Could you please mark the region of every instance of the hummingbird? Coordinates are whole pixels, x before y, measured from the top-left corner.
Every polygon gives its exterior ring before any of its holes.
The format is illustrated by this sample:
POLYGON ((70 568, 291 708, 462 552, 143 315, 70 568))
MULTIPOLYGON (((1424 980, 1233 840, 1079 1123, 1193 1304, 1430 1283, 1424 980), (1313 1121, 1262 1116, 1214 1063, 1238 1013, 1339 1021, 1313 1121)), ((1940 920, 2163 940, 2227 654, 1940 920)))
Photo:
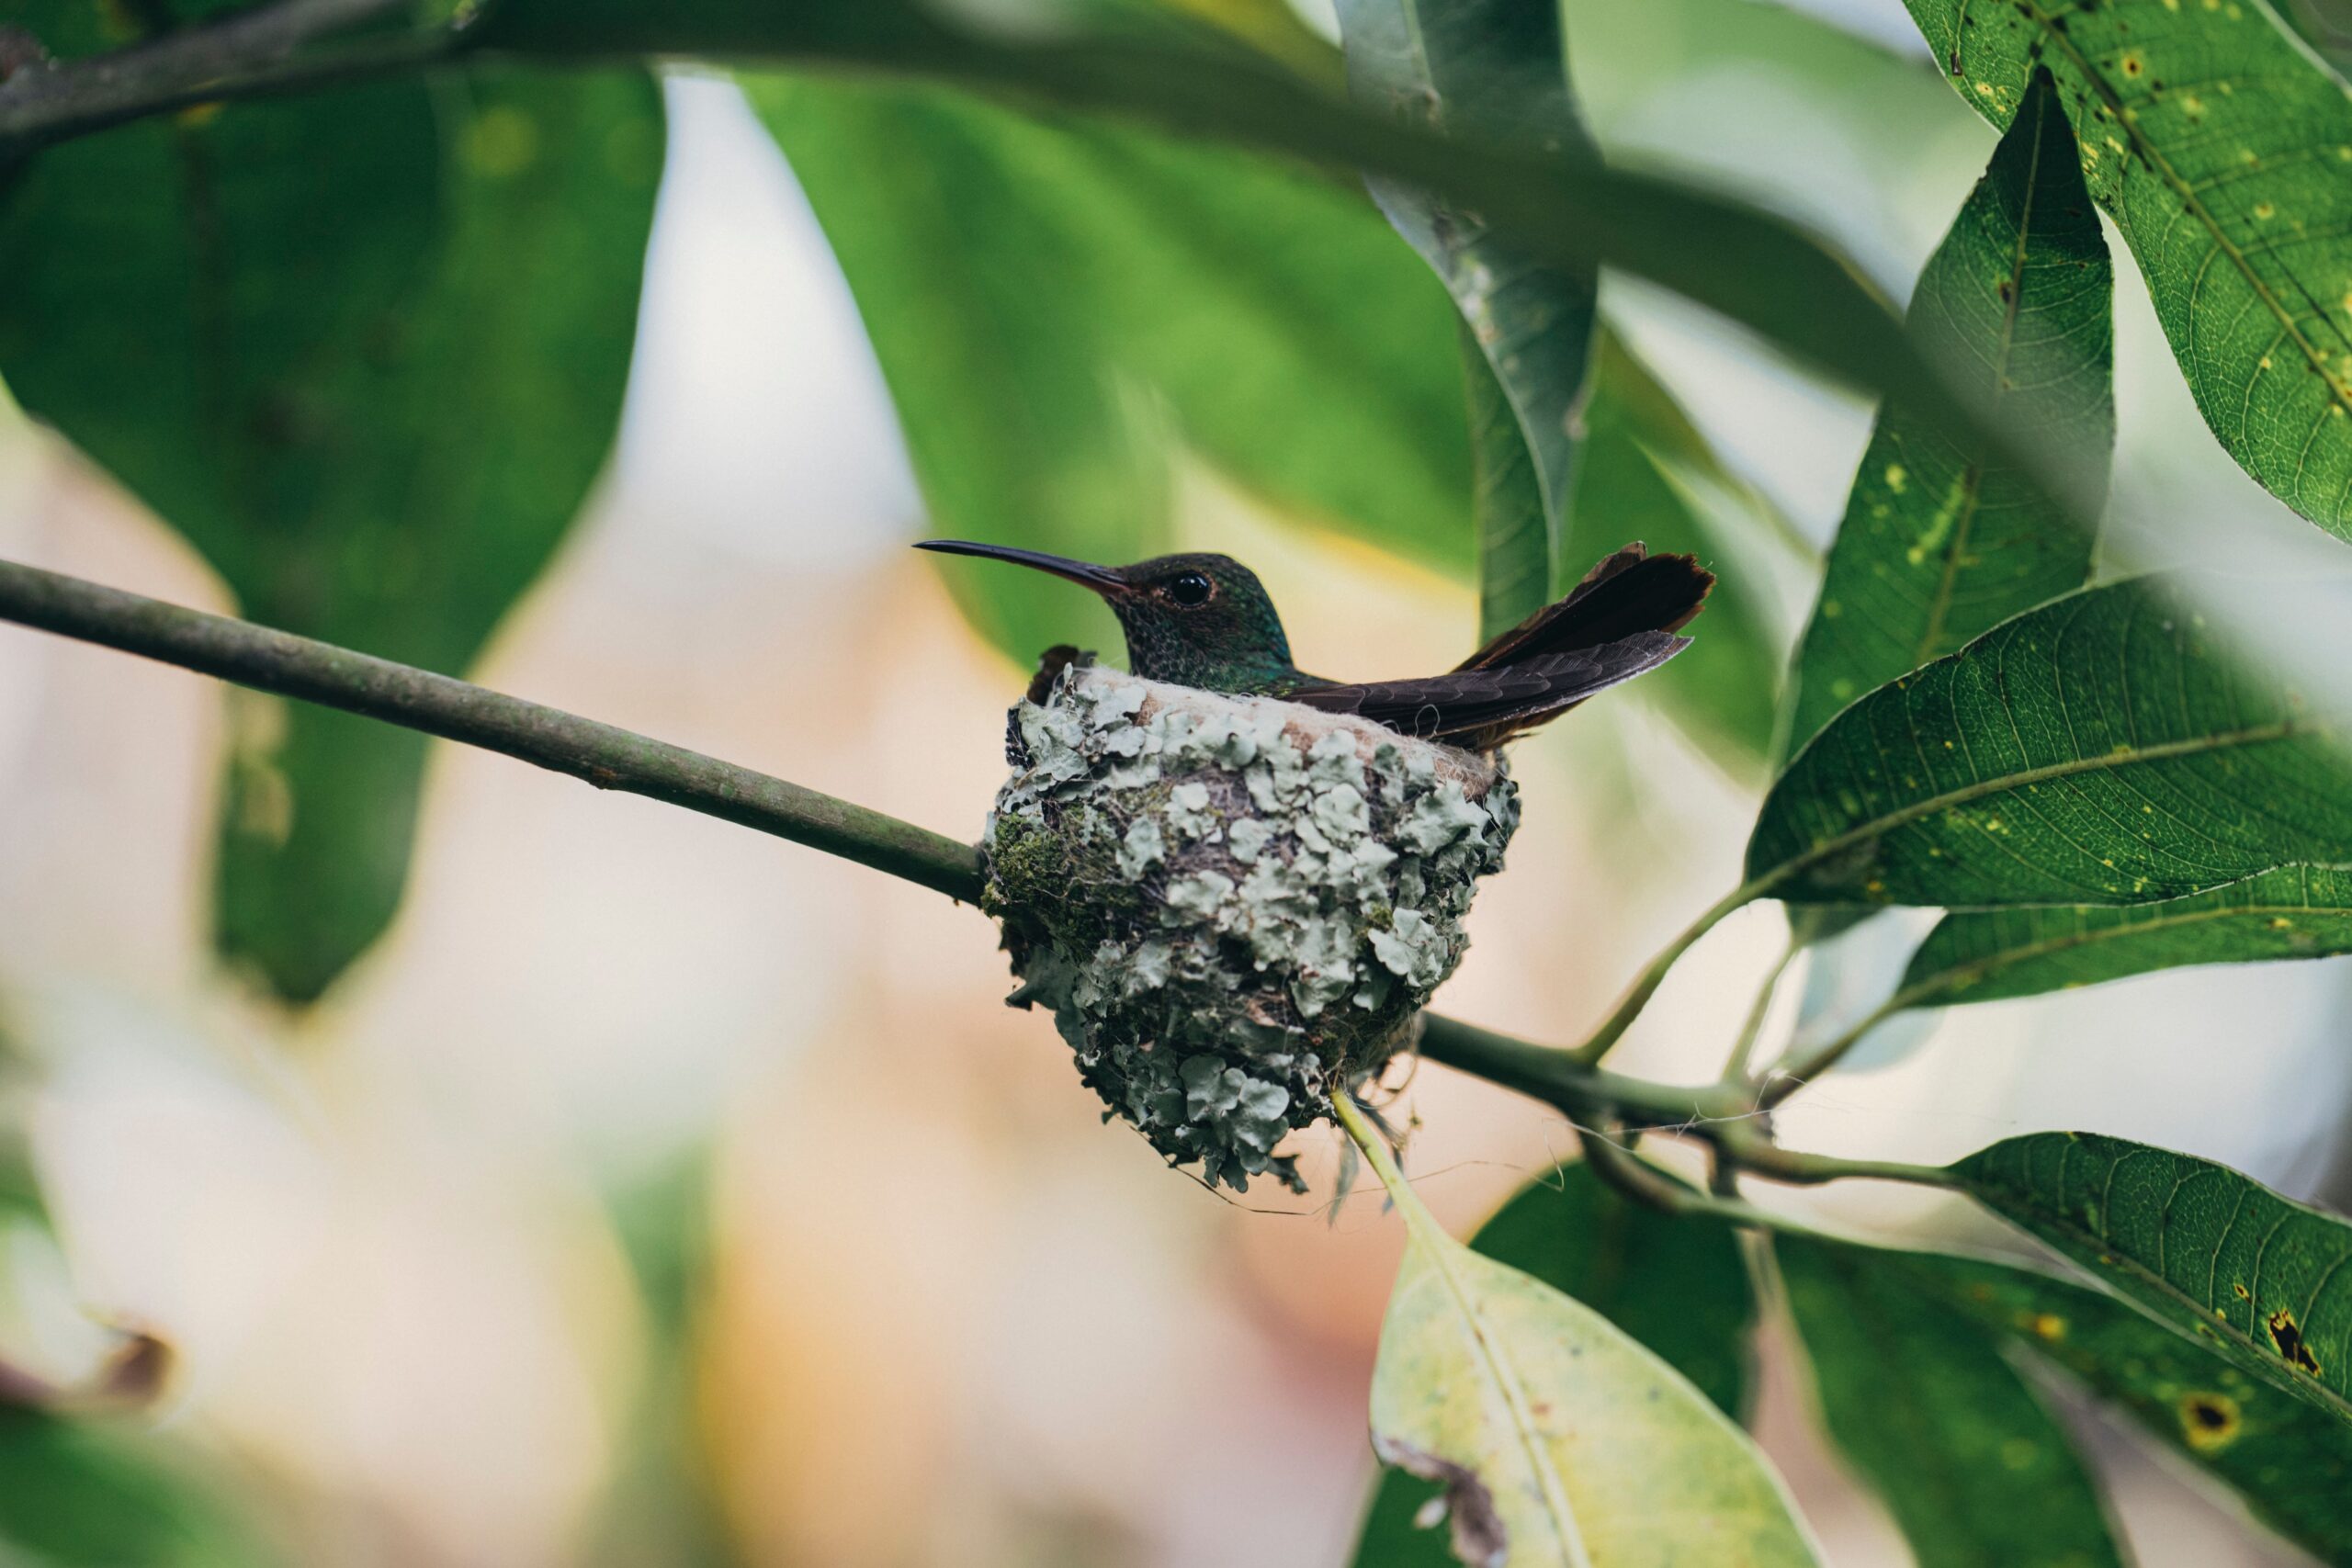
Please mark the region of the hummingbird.
MULTIPOLYGON (((1599 692, 1656 668, 1688 647, 1690 639, 1675 634, 1699 614, 1715 578, 1689 555, 1652 555, 1637 541, 1602 558, 1569 593, 1498 637, 1449 672, 1419 678, 1353 683, 1327 680, 1296 668, 1279 614, 1255 573, 1227 555, 1177 553, 1114 568, 1005 546, 939 538, 920 543, 921 549, 1008 561, 1080 583, 1102 596, 1123 626, 1132 672, 1141 678, 1224 694, 1274 697, 1336 713, 1351 714, 1409 735, 1485 750, 1548 721, 1599 692)), ((1077 652, 1066 647, 1048 650, 1038 684, 1044 687, 1077 652)))

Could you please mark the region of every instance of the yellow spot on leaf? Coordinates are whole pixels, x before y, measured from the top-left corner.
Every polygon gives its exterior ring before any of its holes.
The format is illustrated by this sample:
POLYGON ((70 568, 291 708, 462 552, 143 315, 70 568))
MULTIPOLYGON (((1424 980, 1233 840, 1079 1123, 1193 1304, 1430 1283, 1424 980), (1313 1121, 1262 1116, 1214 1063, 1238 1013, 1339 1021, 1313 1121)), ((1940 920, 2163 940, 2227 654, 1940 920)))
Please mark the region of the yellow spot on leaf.
POLYGON ((2229 1445, 2242 1431, 2243 1418, 2237 1402, 2222 1393, 2197 1391, 2182 1397, 2177 1407, 2185 1439, 2198 1452, 2212 1452, 2229 1445))
POLYGON ((473 122, 465 143, 465 159, 475 172, 492 178, 510 177, 528 168, 537 159, 539 149, 539 129, 531 116, 510 106, 500 105, 485 109, 473 122))

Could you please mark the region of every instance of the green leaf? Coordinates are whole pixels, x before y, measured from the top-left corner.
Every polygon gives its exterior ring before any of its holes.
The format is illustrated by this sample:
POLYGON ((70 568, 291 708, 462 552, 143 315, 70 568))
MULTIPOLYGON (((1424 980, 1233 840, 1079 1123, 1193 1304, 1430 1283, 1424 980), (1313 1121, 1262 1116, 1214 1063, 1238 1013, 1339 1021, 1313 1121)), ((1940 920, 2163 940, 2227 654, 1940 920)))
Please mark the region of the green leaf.
POLYGON ((2352 873, 2309 866, 2289 866, 2201 895, 2146 906, 2037 908, 1953 914, 1939 921, 1913 957, 1899 987, 1898 1006, 1950 1005, 2036 995, 2177 966, 2319 957, 2352 952, 2352 873))
MULTIPOLYGON (((2014 469, 1971 458, 1934 425, 1893 404, 1883 409, 1861 462, 1798 659, 1789 750, 1798 748, 1853 699, 1987 632, 2001 622, 2081 585, 2090 577, 2096 542, 2014 469)), ((1909 311, 1909 331, 1924 357, 1981 381, 1996 406, 2041 426, 2077 453, 2103 495, 2113 436, 2111 272, 2098 216, 2085 189, 2072 136, 2047 75, 2037 77, 1989 166, 1921 276, 1909 311)))
MULTIPOLYGON (((1690 553, 1723 570, 1740 533, 1751 538, 1776 525, 1768 502, 1727 468, 1668 390, 1615 333, 1604 330, 1597 345, 1590 397, 1581 414, 1582 436, 1564 560, 1570 577, 1629 541, 1639 539, 1658 553, 1690 553)), ((1770 746, 1784 646, 1768 576, 1732 566, 1720 579, 1692 632, 1693 647, 1632 689, 1662 703, 1691 735, 1729 765, 1752 765, 1770 746)))
MULTIPOLYGON (((1736 1417, 1742 1405, 1748 1371, 1747 1347, 1756 1311, 1736 1241, 1728 1230, 1712 1221, 1667 1215, 1634 1203, 1578 1163, 1533 1180, 1483 1225, 1470 1244, 1475 1250, 1582 1302, 1663 1358, 1725 1414, 1736 1417)), ((1383 1471, 1352 1562, 1355 1568, 1436 1568, 1451 1560, 1440 1533, 1415 1526, 1415 1516, 1436 1489, 1403 1470, 1383 1471)))
POLYGON ((1527 439, 1495 372, 1465 326, 1462 355, 1474 465, 1473 516, 1476 541, 1479 641, 1483 644, 1512 628, 1551 602, 1556 566, 1553 531, 1527 439))
MULTIPOLYGON (((848 280, 888 385, 935 531, 1102 561, 1124 562, 1158 553, 1166 541, 1165 472, 1152 452, 1139 389, 1121 389, 1108 366, 1096 322, 1071 307, 1068 236, 1031 194, 1068 180, 1082 153, 1064 134, 994 108, 932 92, 780 77, 746 80, 746 91, 795 170, 848 280)), ((1117 647, 1114 623, 1091 596, 1041 575, 991 567, 946 574, 977 625, 1020 660, 1064 639, 1117 647)))
POLYGON ((1455 1548, 1465 1562, 1585 1568, 1657 1568, 1671 1562, 1744 1562, 1753 1568, 1815 1564, 1818 1560, 1777 1478, 1739 1427, 1668 1364, 1588 1305, 1453 1241, 1419 1203, 1374 1134, 1343 1104, 1350 1132, 1379 1173, 1408 1225, 1408 1246, 1383 1332, 1372 1397, 1373 1442, 1384 1460, 1447 1483, 1455 1548))
POLYGON ((1802 902, 1928 904, 1953 908, 2151 901, 2205 891, 2285 864, 2352 863, 2352 765, 2302 697, 2276 675, 2249 670, 2224 649, 2168 581, 2150 577, 2083 591, 2007 622, 1959 652, 1871 694, 1838 716, 1792 763, 1766 799, 1748 852, 1749 891, 1802 902))
MULTIPOLYGON (((1471 371, 1471 401, 1480 456, 1481 641, 1498 635, 1542 608, 1564 584, 1559 546, 1565 535, 1577 445, 1575 412, 1588 385, 1599 308, 1596 269, 1544 265, 1488 229, 1477 214, 1394 180, 1374 179, 1372 187, 1384 211, 1439 275, 1458 305, 1525 448, 1525 459, 1513 459, 1487 383, 1471 371), (1523 462, 1536 505, 1531 516, 1525 490, 1506 485, 1523 462)), ((1593 157, 1567 81, 1558 0, 1340 0, 1339 15, 1351 88, 1359 103, 1430 130, 1593 157)))
POLYGON ((1902 1282, 1921 1303, 1960 1314, 2004 1338, 2014 1353, 2054 1368, 2131 1416, 2147 1434, 2240 1495, 2261 1521, 2328 1563, 2352 1562, 2352 1514, 2343 1504, 2352 1493, 2352 1426, 2246 1375, 2202 1346, 2107 1296, 2026 1269, 1972 1259, 1905 1252, 1871 1252, 1871 1270, 1902 1282))
POLYGON ((252 1568, 277 1561, 247 1524, 150 1449, 98 1420, 72 1418, 25 1406, 0 1404, 0 1558, 30 1560, 62 1568, 252 1568))
MULTIPOLYGON (((0 206, 0 372, 27 410, 54 424, 198 546, 253 619, 438 671, 462 671, 552 553, 605 460, 618 419, 662 143, 658 97, 642 73, 559 75, 481 65, 459 73, 151 120, 57 147, 22 169, 0 206)), ((313 998, 390 921, 405 876, 425 743, 413 734, 327 710, 242 699, 219 855, 219 945, 292 999, 313 998)), ((38 32, 69 34, 92 8, 54 0, 26 16, 38 32)))
MULTIPOLYGON (((1038 120, 947 91, 767 76, 745 84, 797 173, 842 265, 888 379, 936 527, 963 535, 1124 563, 1165 547, 1167 450, 1174 434, 1250 489, 1432 565, 1463 566, 1470 461, 1446 301, 1361 195, 1281 164, 1124 129, 1038 120)), ((1117 646, 1110 618, 1065 584, 1004 569, 956 569, 951 577, 981 626, 1021 659, 1086 626, 1091 641, 1117 646)))
POLYGON ((2083 1568, 2120 1563, 2098 1489, 2064 1430, 1980 1326, 1922 1294, 1909 1279, 1878 1260, 1897 1255, 1792 1236, 1776 1238, 1774 1247, 1826 1427, 1849 1462, 1866 1477, 1897 1518, 1921 1568, 2083 1568))
POLYGON ((2290 1201, 2223 1166, 2146 1145, 2093 1134, 2061 1133, 2008 1138, 1951 1167, 1965 1191, 2055 1248, 2120 1294, 2269 1385, 2298 1395, 2341 1422, 2352 1414, 2352 1227, 2343 1217, 2290 1201))
POLYGON ((2352 535, 2352 109, 2342 83, 2286 35, 2259 0, 2105 0, 2095 6, 2022 0, 1990 13, 1961 0, 1906 0, 1914 16, 1963 98, 1997 125, 2009 123, 2037 61, 2052 71, 2078 130, 2089 191, 2112 216, 2146 276, 2159 319, 2205 419, 2225 448, 2253 477, 2305 516, 2341 537, 2352 535))
POLYGON ((1467 523, 1471 469, 1455 325, 1444 295, 1354 185, 1339 185, 1289 163, 1151 134, 1061 122, 1084 154, 1084 174, 1035 193, 1056 203, 1085 288, 1078 302, 1102 324, 1115 367, 1163 399, 1183 442, 1236 480, 1282 507, 1438 569, 1460 572, 1472 561, 1467 523))

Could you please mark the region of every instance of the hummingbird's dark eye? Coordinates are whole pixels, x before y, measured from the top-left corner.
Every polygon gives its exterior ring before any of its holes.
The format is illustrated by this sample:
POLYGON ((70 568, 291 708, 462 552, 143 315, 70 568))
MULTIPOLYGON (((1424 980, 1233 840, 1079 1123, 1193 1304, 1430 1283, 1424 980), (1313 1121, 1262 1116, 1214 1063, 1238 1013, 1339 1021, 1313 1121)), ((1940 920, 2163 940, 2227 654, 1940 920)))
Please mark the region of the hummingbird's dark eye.
POLYGON ((1165 586, 1165 592, 1179 606, 1195 607, 1207 602, 1214 592, 1214 584, 1204 573, 1188 571, 1174 577, 1165 586))

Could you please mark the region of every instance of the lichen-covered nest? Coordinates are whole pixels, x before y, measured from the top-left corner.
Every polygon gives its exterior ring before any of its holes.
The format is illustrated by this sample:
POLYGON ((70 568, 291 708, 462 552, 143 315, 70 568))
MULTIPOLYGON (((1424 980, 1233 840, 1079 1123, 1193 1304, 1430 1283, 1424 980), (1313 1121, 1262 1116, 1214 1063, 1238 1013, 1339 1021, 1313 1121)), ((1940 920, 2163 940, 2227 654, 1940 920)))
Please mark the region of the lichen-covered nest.
POLYGON ((1476 878, 1498 868, 1518 818, 1514 787, 1499 761, 1346 716, 1266 698, 1231 697, 1137 679, 1080 660, 1063 671, 1045 698, 1013 709, 1007 749, 1015 772, 998 797, 988 826, 989 907, 1001 918, 1020 987, 1011 1001, 1049 1007, 1089 1085, 1173 1161, 1200 1161, 1209 1181, 1245 1189, 1248 1177, 1271 1171, 1298 1188, 1292 1162, 1272 1153, 1284 1133, 1319 1118, 1333 1086, 1359 1084, 1395 1053, 1412 1017, 1455 966, 1466 943, 1459 927, 1476 878))

